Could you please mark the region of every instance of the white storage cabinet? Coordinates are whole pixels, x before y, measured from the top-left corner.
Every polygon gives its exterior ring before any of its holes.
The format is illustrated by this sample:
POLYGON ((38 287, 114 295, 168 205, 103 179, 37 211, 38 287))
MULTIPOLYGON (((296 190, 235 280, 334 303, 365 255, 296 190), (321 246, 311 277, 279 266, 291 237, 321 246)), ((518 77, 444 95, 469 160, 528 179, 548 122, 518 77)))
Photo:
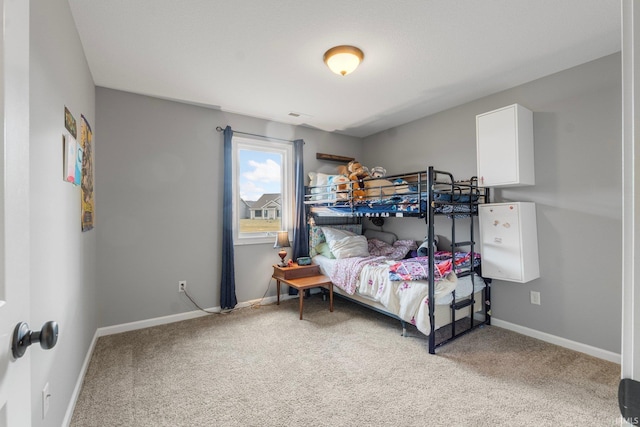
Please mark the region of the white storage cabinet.
POLYGON ((484 204, 479 206, 479 217, 480 241, 482 264, 482 275, 487 278, 524 283, 540 277, 539 268, 535 203, 527 202, 484 204))
POLYGON ((498 187, 535 185, 534 162, 533 113, 519 104, 515 104, 476 116, 477 146, 477 169, 479 185, 489 187, 498 187))

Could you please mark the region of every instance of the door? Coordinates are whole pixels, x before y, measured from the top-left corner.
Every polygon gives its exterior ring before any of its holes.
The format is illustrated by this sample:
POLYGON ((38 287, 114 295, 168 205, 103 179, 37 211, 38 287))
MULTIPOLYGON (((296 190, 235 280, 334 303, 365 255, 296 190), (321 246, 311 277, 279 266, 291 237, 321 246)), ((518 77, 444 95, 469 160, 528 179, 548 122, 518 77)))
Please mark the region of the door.
POLYGON ((30 351, 17 361, 12 357, 11 340, 16 323, 29 320, 29 294, 30 290, 29 269, 29 0, 0 0, 1 23, 0 40, 0 139, 3 148, 0 152, 0 427, 31 426, 31 406, 30 351))

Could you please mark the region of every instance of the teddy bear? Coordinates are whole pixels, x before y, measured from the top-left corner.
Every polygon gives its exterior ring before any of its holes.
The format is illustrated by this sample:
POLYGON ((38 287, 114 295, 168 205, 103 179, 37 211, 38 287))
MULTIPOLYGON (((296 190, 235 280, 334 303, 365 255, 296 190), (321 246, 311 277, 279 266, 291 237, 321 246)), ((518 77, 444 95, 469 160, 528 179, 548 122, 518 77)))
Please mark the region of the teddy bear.
POLYGON ((349 191, 351 186, 351 182, 346 174, 339 174, 334 177, 332 183, 334 187, 336 194, 336 200, 343 201, 348 200, 349 196, 349 191))
POLYGON ((365 185, 364 180, 370 176, 367 168, 361 165, 358 161, 353 160, 347 165, 347 169, 349 173, 348 177, 352 182, 353 189, 352 194, 354 199, 362 199, 366 197, 365 185))
POLYGON ((376 166, 371 169, 371 174, 370 172, 371 177, 376 178, 381 178, 386 176, 386 169, 380 166, 376 166))
POLYGON ((372 168, 370 173, 371 179, 365 182, 367 200, 368 199, 374 202, 378 199, 379 200, 384 196, 392 196, 395 192, 395 188, 389 180, 384 179, 387 170, 380 166, 377 166, 372 168))

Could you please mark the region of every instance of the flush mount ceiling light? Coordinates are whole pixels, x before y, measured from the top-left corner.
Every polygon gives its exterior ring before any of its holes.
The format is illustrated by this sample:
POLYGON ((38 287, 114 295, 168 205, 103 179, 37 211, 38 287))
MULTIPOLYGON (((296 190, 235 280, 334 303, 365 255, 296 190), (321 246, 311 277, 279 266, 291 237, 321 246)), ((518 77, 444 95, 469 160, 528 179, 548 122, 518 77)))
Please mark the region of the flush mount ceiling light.
POLYGON ((362 61, 364 57, 363 51, 354 46, 342 45, 331 48, 325 53, 323 59, 327 65, 333 72, 344 76, 354 71, 362 61))

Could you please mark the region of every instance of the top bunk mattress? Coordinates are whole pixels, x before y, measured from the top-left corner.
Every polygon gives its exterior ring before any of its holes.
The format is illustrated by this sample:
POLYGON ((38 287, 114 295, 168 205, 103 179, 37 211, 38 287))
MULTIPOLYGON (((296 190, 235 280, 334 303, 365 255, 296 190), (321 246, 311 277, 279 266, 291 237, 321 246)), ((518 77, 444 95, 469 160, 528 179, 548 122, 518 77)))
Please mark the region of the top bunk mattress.
POLYGON ((366 178, 358 182, 337 183, 342 176, 317 173, 310 173, 310 182, 304 202, 315 216, 400 217, 405 216, 425 216, 429 206, 429 191, 432 191, 434 213, 439 214, 476 215, 478 203, 485 203, 487 196, 484 188, 479 187, 475 178, 465 181, 455 181, 450 173, 434 171, 434 183, 430 189, 427 183, 427 172, 418 172, 382 178, 366 178))

